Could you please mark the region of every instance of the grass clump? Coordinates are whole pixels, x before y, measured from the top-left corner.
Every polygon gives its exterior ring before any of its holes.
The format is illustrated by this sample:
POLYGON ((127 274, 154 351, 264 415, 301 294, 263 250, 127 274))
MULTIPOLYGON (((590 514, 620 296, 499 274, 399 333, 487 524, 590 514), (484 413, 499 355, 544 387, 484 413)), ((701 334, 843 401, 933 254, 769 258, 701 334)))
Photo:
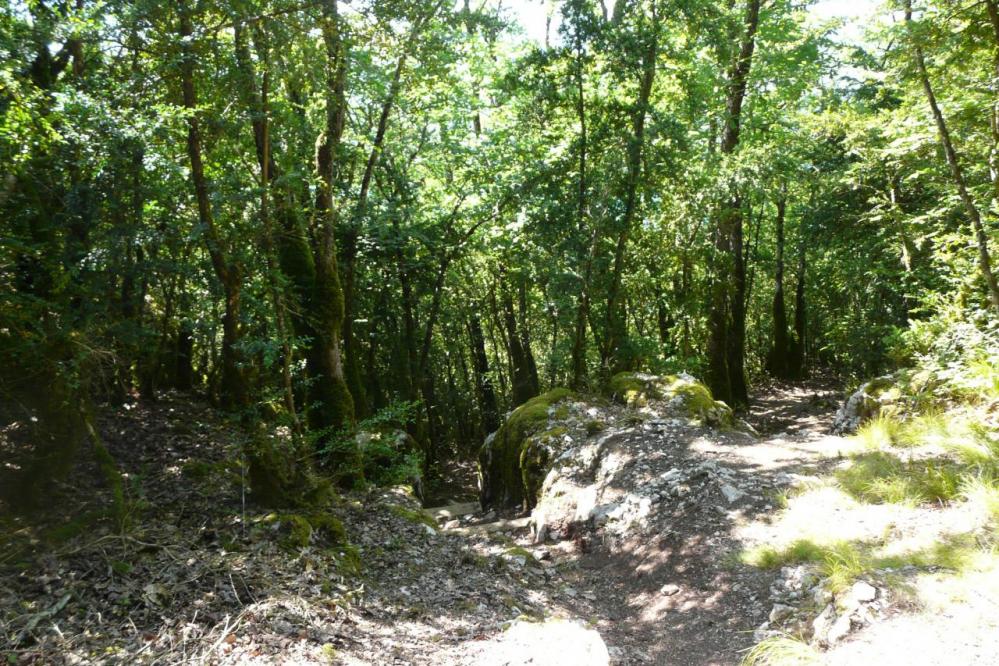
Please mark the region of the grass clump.
POLYGON ((880 554, 877 546, 871 543, 847 541, 838 541, 827 544, 822 544, 809 539, 800 539, 784 547, 762 546, 743 552, 740 557, 743 563, 760 568, 773 570, 784 566, 806 563, 816 564, 818 574, 827 581, 823 585, 836 594, 847 589, 857 580, 887 569, 899 569, 910 566, 922 569, 934 567, 960 572, 972 565, 981 549, 975 539, 969 535, 959 535, 934 544, 927 548, 890 555, 880 554))
POLYGON ((879 414, 862 425, 853 436, 863 450, 878 450, 891 447, 897 444, 902 427, 900 422, 893 417, 879 414))
POLYGON ((797 638, 786 635, 779 635, 767 639, 757 644, 747 651, 741 662, 741 666, 809 666, 821 663, 821 657, 818 651, 807 643, 797 638))
POLYGON ((959 466, 948 460, 933 460, 904 462, 890 453, 878 451, 854 456, 850 467, 836 472, 836 478, 844 490, 861 501, 878 504, 900 504, 913 506, 931 502, 948 502, 960 496, 961 472, 959 466))
POLYGON ((807 562, 816 562, 821 560, 825 549, 811 540, 805 539, 800 539, 785 547, 761 546, 743 553, 740 559, 746 564, 763 569, 777 569, 788 564, 807 562))

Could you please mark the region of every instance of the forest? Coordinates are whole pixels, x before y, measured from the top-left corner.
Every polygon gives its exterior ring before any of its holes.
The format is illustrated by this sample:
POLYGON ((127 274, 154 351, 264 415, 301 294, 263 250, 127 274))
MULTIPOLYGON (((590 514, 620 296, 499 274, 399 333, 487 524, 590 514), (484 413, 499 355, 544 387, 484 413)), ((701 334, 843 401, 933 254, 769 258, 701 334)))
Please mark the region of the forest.
MULTIPOLYGON (((999 0, 886 0, 850 22, 815 9, 853 5, 833 0, 9 0, 0 7, 0 589, 0 655, 15 663, 854 663, 907 642, 877 625, 900 609, 940 610, 912 599, 927 577, 999 591, 999 0), (754 533, 743 522, 792 513, 813 493, 832 489, 853 509, 893 507, 884 535, 845 534, 829 542, 754 533), (700 619, 666 629, 650 615, 647 593, 700 619), (806 619, 798 602, 765 600, 774 578, 817 602, 806 619), (600 580, 599 549, 622 570, 653 572, 600 580), (674 485, 650 491, 634 471, 644 464, 674 485), (917 552, 898 545, 928 525, 940 527, 917 552), (730 579, 691 578, 702 560, 730 579), (776 446, 788 457, 735 464, 776 446), (961 511, 979 516, 972 529, 952 527, 961 511), (584 656, 544 652, 554 644, 576 645, 584 656), (470 569, 457 588, 447 572, 470 569), (550 601, 525 600, 540 588, 550 601)), ((965 645, 960 663, 996 663, 999 613, 969 601, 947 617, 974 616, 976 629, 933 624, 943 645, 965 645)))

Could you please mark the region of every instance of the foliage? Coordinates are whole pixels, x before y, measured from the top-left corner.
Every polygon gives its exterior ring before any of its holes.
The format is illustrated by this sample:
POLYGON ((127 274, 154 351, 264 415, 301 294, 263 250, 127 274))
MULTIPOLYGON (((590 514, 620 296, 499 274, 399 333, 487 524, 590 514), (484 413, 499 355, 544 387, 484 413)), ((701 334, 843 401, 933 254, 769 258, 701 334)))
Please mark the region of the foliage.
MULTIPOLYGON (((919 400, 988 402, 998 397, 999 342, 982 251, 995 246, 996 185, 991 174, 994 40, 983 2, 958 13, 933 0, 903 26, 883 10, 860 42, 848 46, 803 3, 766 3, 753 33, 746 26, 756 0, 728 4, 639 0, 610 13, 588 0, 550 2, 554 27, 546 44, 524 40, 495 1, 469 4, 381 0, 356 7, 336 0, 296 5, 280 0, 174 3, 41 0, 0 9, 0 158, 7 167, 0 184, 0 418, 35 432, 16 443, 21 489, 62 477, 81 449, 65 406, 78 415, 175 390, 199 392, 239 417, 260 488, 327 473, 344 485, 400 482, 467 453, 499 426, 500 415, 553 388, 602 389, 618 371, 710 375, 719 315, 732 330, 726 353, 746 360, 731 381, 759 381, 769 368, 831 369, 850 378, 869 377, 899 362, 931 373, 919 400), (927 76, 954 144, 948 152, 926 98, 927 76), (416 443, 384 437, 393 419, 416 443), (733 69, 737 45, 752 46, 752 59, 733 69), (265 447, 257 433, 279 431, 282 436, 265 447), (402 419, 391 411, 399 404, 418 405, 402 419), (786 363, 773 364, 779 340, 786 363)), ((686 397, 703 413, 710 398, 691 388, 686 397)))

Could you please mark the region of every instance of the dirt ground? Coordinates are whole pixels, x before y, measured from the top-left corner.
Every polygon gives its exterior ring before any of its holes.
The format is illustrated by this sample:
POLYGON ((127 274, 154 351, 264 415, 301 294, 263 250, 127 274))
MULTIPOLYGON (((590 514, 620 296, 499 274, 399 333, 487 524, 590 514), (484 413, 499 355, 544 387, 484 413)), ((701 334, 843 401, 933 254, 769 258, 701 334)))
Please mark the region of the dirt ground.
MULTIPOLYGON (((477 513, 429 522, 412 497, 383 490, 345 497, 332 511, 344 521, 352 546, 341 546, 317 532, 307 549, 292 551, 279 545, 287 525, 244 503, 240 467, 225 466, 241 443, 212 411, 180 398, 126 410, 102 420, 102 432, 141 501, 141 514, 127 533, 99 518, 54 547, 39 527, 6 523, 7 542, 0 558, 0 652, 9 663, 432 664, 675 664, 685 666, 739 663, 774 604, 769 594, 777 573, 741 565, 737 554, 766 536, 777 509, 777 494, 793 478, 818 476, 837 464, 846 441, 827 433, 841 394, 833 383, 818 381, 791 386, 772 386, 758 395, 746 417, 761 437, 728 439, 706 434, 655 450, 663 466, 707 471, 692 477, 688 496, 667 508, 652 531, 606 549, 593 531, 559 543, 533 544, 524 518, 477 513), (722 484, 738 489, 738 496, 729 500, 718 491, 722 484)), ((832 664, 864 663, 862 655, 888 652, 911 629, 901 615, 825 655, 832 664)), ((78 494, 80 515, 98 510, 102 489, 84 484, 62 489, 67 498, 78 494)), ((996 641, 970 641, 967 663, 989 663, 996 641)), ((467 499, 468 489, 454 483, 454 499, 467 499)))

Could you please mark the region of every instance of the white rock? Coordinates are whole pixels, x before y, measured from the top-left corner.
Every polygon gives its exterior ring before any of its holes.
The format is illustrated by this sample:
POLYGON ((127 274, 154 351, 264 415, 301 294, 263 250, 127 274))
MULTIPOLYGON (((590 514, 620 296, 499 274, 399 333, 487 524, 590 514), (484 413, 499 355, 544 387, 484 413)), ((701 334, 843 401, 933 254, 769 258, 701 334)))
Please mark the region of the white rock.
POLYGON ((668 596, 672 596, 676 594, 681 590, 678 584, 672 583, 668 583, 660 589, 661 594, 668 596))
POLYGON ((877 596, 877 588, 863 581, 857 581, 852 587, 849 594, 854 599, 859 602, 869 602, 875 600, 877 596))
POLYGON ((722 493, 730 504, 735 502, 745 494, 744 492, 729 484, 721 484, 721 491, 722 493))
POLYGON ((812 624, 813 630, 813 636, 816 641, 820 643, 825 643, 829 632, 836 619, 835 610, 832 604, 827 604, 821 613, 815 619, 812 624))
POLYGON ((769 615, 769 621, 776 624, 791 616, 794 611, 793 607, 783 604, 778 603, 773 606, 769 615))
POLYGON ((833 624, 826 635, 826 639, 829 644, 833 644, 845 638, 849 633, 852 627, 852 622, 850 614, 842 614, 833 624))

